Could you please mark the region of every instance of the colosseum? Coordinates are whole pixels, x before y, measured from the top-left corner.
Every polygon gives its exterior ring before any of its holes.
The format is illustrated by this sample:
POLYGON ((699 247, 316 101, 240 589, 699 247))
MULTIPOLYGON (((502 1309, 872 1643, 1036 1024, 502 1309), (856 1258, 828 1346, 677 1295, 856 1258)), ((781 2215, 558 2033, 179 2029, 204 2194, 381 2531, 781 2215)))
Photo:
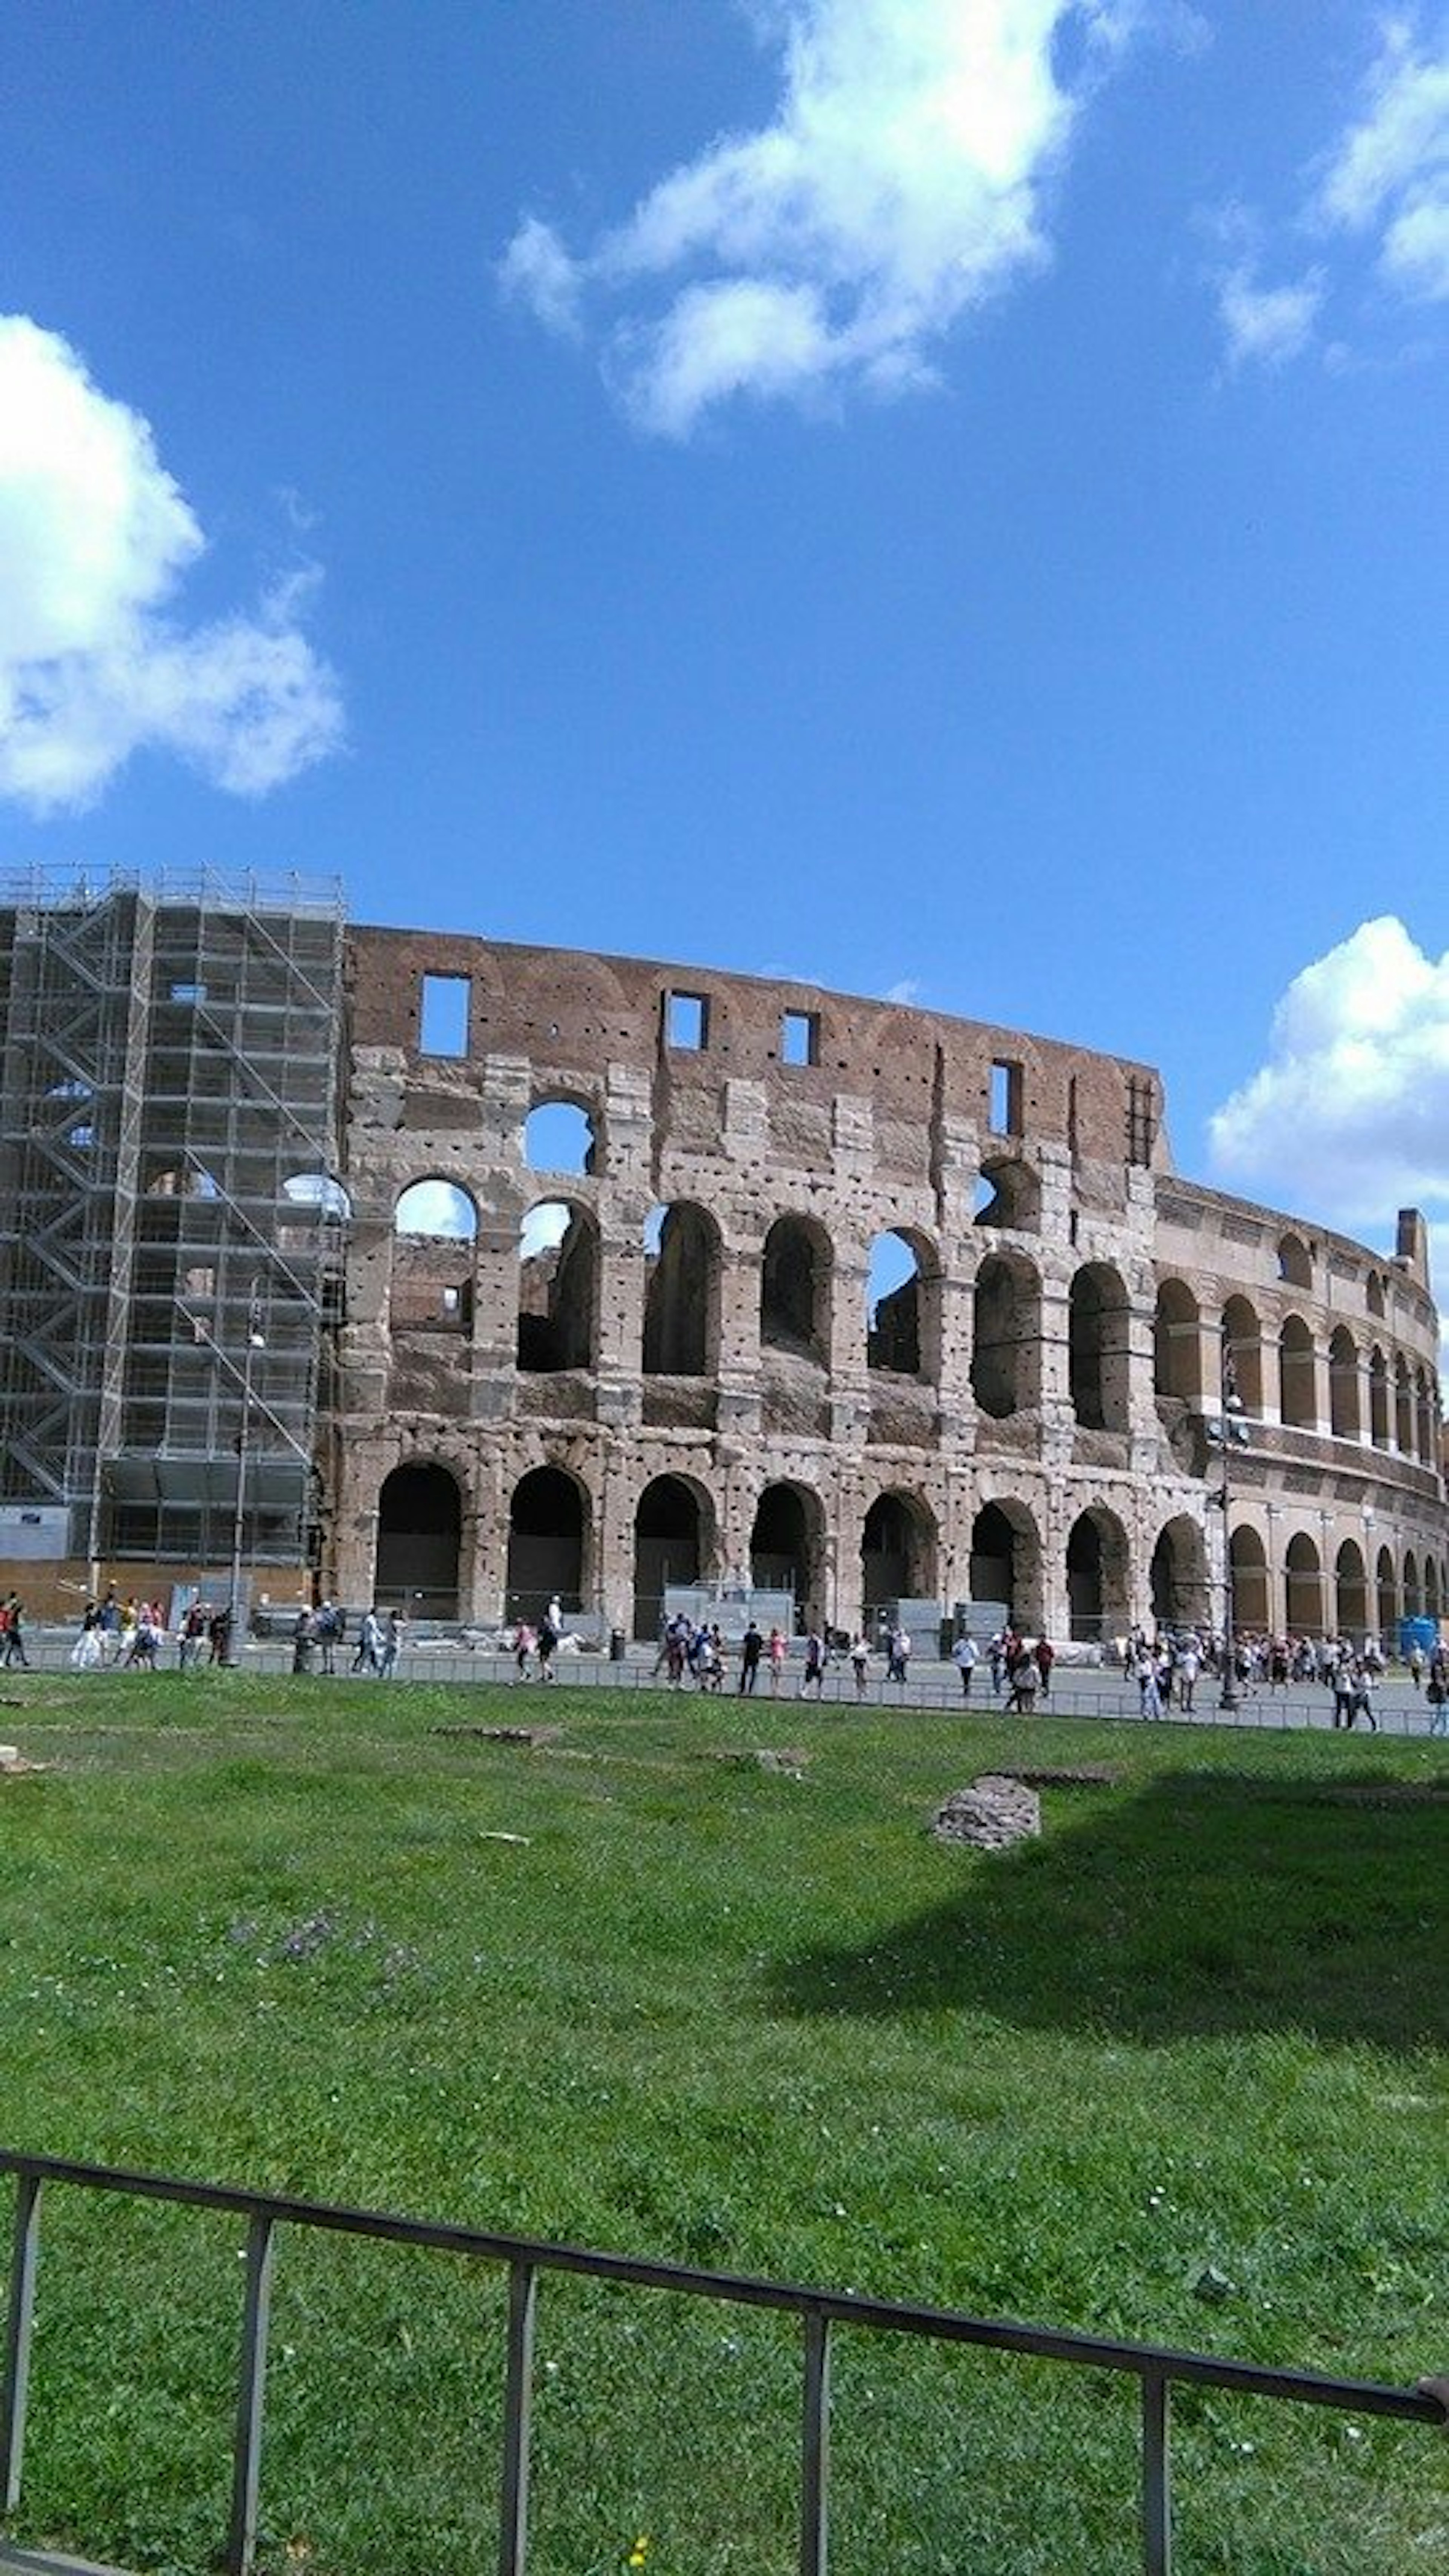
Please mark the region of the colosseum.
POLYGON ((1004 1602, 1029 1630, 1089 1641, 1141 1621, 1221 1618, 1224 1367, 1242 1408, 1228 1464, 1233 1593, 1240 1624, 1305 1632, 1392 1632, 1404 1612, 1439 1613, 1445 1583, 1437 1351, 1422 1218, 1402 1212, 1392 1260, 1313 1225, 1191 1185, 1169 1168, 1156 1071, 1022 1033, 801 986, 665 964, 384 930, 351 933, 345 1176, 352 1216, 332 1491, 336 1578, 348 1598, 413 1586, 486 1621, 557 1592, 634 1635, 654 1632, 664 1582, 726 1581, 789 1591, 801 1620, 850 1631, 886 1603, 1004 1602))
POLYGON ((489 1625, 558 1597, 585 1626, 651 1636, 669 1584, 790 1595, 796 1620, 847 1631, 898 1601, 949 1620, 965 1605, 1005 1604, 1027 1629, 1089 1643, 1141 1622, 1221 1621, 1227 1573, 1241 1626, 1383 1636, 1446 1605, 1438 1341, 1422 1217, 1400 1212, 1393 1255, 1183 1179, 1171 1167, 1155 1069, 988 1024, 709 969, 347 923, 336 899, 247 887, 24 887, 0 907, 0 1034, 4 1037, 0 1576, 28 1586, 225 1573, 229 1539, 271 1597, 401 1601, 415 1617, 489 1625))

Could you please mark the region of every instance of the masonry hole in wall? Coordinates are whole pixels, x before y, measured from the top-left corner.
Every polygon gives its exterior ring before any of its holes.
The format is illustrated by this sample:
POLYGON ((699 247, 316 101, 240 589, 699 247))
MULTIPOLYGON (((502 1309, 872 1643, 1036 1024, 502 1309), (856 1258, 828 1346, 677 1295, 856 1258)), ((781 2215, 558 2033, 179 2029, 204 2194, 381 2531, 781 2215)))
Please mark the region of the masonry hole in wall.
POLYGON ((517 1366, 526 1373, 592 1369, 596 1347, 599 1270, 597 1234, 591 1214, 562 1201, 545 1201, 528 1211, 520 1236, 517 1366))
POLYGON ((900 1599, 929 1599, 936 1593, 936 1524, 928 1508, 918 1497, 892 1491, 876 1497, 867 1512, 863 1528, 861 1553, 862 1597, 867 1613, 895 1604, 900 1599))
POLYGON ((1202 1401, 1201 1342, 1201 1314, 1197 1299, 1182 1280, 1166 1280, 1158 1288, 1154 1320, 1154 1395, 1199 1407, 1202 1401))
POLYGON ((974 1224, 1020 1232, 1040 1232, 1041 1219, 1041 1187, 1038 1175, 1017 1158, 998 1158, 983 1164, 972 1191, 971 1206, 974 1224))
POLYGON ((1017 1135, 1022 1134, 1024 1122, 1024 1069, 1019 1061, 998 1060, 991 1063, 988 1086, 988 1127, 994 1135, 1017 1135))
POLYGON ((820 1022, 818 1013, 796 1010, 784 1010, 781 1019, 779 1053, 781 1063, 790 1066, 802 1067, 815 1066, 820 1060, 820 1022))
POLYGON ((1205 1545, 1200 1527, 1184 1516, 1167 1523, 1156 1540, 1149 1570, 1149 1597, 1153 1621, 1160 1630, 1174 1630, 1206 1623, 1211 1619, 1211 1590, 1205 1545))
POLYGON ((642 1363, 645 1374, 696 1376, 709 1372, 717 1340, 716 1321, 719 1287, 719 1238, 712 1222, 699 1207, 682 1203, 652 1210, 644 1228, 646 1273, 642 1363))
POLYGON ((763 1345, 823 1364, 826 1356, 827 1295, 830 1267, 828 1241, 811 1221, 785 1215, 774 1222, 766 1238, 761 1267, 760 1337, 763 1345))
POLYGON ((794 1486, 779 1484, 767 1487, 759 1500, 750 1543, 751 1582, 755 1589, 787 1591, 794 1596, 796 1630, 815 1609, 817 1563, 822 1527, 821 1509, 813 1497, 813 1514, 808 1510, 805 1496, 794 1486))
POLYGON ((424 972, 421 981, 419 1024, 419 1047, 422 1054, 444 1058, 462 1059, 468 1054, 471 980, 468 976, 424 972))
POLYGON ((989 1257, 978 1272, 973 1294, 973 1324, 971 1382, 974 1398, 983 1413, 994 1419, 1004 1419, 1033 1402, 1035 1391, 1028 1362, 1034 1356, 1039 1336, 1039 1283, 1024 1265, 999 1257, 989 1257))
POLYGON ((1127 1299, 1120 1276, 1108 1266, 1093 1264, 1080 1270, 1073 1276, 1069 1301, 1069 1383, 1074 1414, 1081 1428, 1123 1431, 1128 1423, 1127 1299))
POLYGON ((705 1050, 709 1037, 709 1006, 707 996, 682 990, 667 992, 664 1002, 665 1037, 668 1048, 681 1052, 696 1052, 705 1050))
POLYGON ((1335 1632, 1341 1638, 1350 1638, 1360 1644, 1370 1628, 1368 1583, 1362 1552, 1354 1541, 1345 1541, 1338 1550, 1334 1565, 1335 1632))
POLYGON ((1315 1636, 1325 1633, 1325 1607, 1322 1568, 1318 1548, 1306 1534, 1299 1532, 1289 1543, 1285 1559, 1286 1618, 1289 1631, 1301 1635, 1315 1636))
POLYGON ((915 1376, 922 1367, 921 1300, 922 1273, 918 1254, 906 1235, 893 1231, 876 1236, 870 1248, 866 1288, 867 1360, 869 1368, 915 1376))
POLYGON ((592 1176, 596 1166, 596 1138, 593 1122, 587 1112, 575 1102, 554 1099, 538 1103, 526 1119, 524 1134, 524 1162, 531 1171, 581 1177, 592 1176))
POLYGON ((1114 1515, 1099 1507, 1080 1515, 1069 1534, 1067 1550, 1067 1579, 1070 1631, 1073 1640, 1097 1640, 1125 1634, 1131 1626, 1132 1608, 1128 1598, 1128 1555, 1125 1536, 1114 1515))
POLYGON ((547 1466, 529 1471, 515 1487, 510 1506, 505 1615, 511 1621, 526 1620, 535 1626, 555 1594, 565 1613, 583 1608, 585 1524, 585 1498, 576 1479, 557 1467, 547 1466))
POLYGON ((1231 1534, 1230 1551, 1233 1621, 1239 1631, 1266 1632, 1270 1624, 1268 1570, 1265 1550, 1261 1535, 1245 1524, 1231 1534))
POLYGON ((439 1240, 471 1241, 476 1237, 477 1212, 469 1193, 453 1182, 429 1178, 411 1184, 400 1193, 394 1213, 394 1233, 399 1236, 439 1240))
POLYGON ((352 1211, 349 1195, 341 1181, 324 1169, 293 1174, 283 1182, 283 1197, 296 1206, 314 1209, 324 1220, 343 1224, 351 1219, 352 1211))
POLYGON ((634 1636, 639 1639, 657 1638, 661 1628, 665 1586, 689 1586, 698 1583, 705 1560, 701 1498, 683 1478, 668 1475, 653 1479, 642 1492, 635 1515, 634 1582, 634 1636))
POLYGON ((385 1480, 380 1491, 374 1597, 381 1604, 400 1609, 410 1618, 451 1619, 458 1615, 458 1580, 461 1534, 461 1498, 455 1477, 440 1464, 418 1462, 398 1466, 385 1480))

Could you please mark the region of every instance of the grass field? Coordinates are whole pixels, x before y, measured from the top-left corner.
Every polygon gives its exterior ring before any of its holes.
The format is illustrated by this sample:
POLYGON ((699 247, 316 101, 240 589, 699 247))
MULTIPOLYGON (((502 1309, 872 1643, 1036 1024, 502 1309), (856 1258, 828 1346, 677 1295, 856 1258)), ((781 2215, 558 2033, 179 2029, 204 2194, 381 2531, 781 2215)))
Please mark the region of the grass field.
MULTIPOLYGON (((215 1676, 21 1682, 0 1725, 43 1770, 0 1781, 0 1998, 6 2143, 1401 2383, 1449 2365, 1448 1746, 1439 1743, 855 1712, 586 1691, 468 1692, 215 1676), (1002 1758, 1115 1768, 1111 1785, 1048 1787, 1041 1842, 995 1858, 940 1847, 924 1828, 944 1794, 1002 1758), (529 1748, 456 1731, 525 1719, 558 1732, 529 1748), (759 1746, 799 1751, 798 1777, 753 1759, 759 1746)), ((449 2259, 292 2238, 279 2254, 263 2503, 267 2567, 334 2576, 470 2576, 493 2565, 502 2282, 449 2259)), ((533 2531, 537 2576, 621 2570, 643 2534, 649 2576, 782 2576, 793 2567, 799 2348, 777 2321, 552 2280, 541 2293, 533 2531)), ((47 2209, 22 2532, 148 2570, 200 2576, 224 2528, 239 2266, 234 2223, 57 2193, 47 2209)), ((1135 2569, 1136 2426, 1130 2391, 1090 2375, 842 2336, 837 2347, 832 2565, 838 2576, 1042 2576, 1135 2569)), ((1178 2408, 1179 2576, 1412 2576, 1449 2558, 1449 2445, 1423 2430, 1214 2398, 1178 2408)))

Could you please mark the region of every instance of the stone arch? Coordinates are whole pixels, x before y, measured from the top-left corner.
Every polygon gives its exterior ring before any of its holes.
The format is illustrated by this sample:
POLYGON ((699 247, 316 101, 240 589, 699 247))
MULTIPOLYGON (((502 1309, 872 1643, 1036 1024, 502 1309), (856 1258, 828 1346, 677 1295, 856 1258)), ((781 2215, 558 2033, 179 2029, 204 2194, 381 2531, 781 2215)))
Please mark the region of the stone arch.
POLYGON ((477 1206, 470 1192, 457 1182, 428 1174, 403 1185, 394 1204, 393 1235, 421 1240, 475 1241, 477 1229, 477 1206))
POLYGON ((1003 1157, 983 1162, 973 1199, 973 1222, 978 1226, 1017 1232, 1039 1233, 1041 1224, 1041 1184, 1039 1174, 1020 1158, 1003 1157))
POLYGON ((1371 1627, 1368 1586, 1362 1550, 1353 1540, 1345 1540, 1337 1550, 1334 1566, 1335 1633, 1341 1638, 1355 1637, 1361 1642, 1371 1627))
POLYGON ((1263 1408, 1262 1336, 1258 1313, 1247 1298, 1238 1294, 1227 1301, 1223 1310, 1222 1333, 1225 1377, 1230 1370, 1243 1411, 1261 1417, 1263 1408))
POLYGON ((399 1464, 384 1478, 378 1497, 374 1598, 417 1618, 455 1620, 459 1611, 459 1578, 463 1499, 455 1472, 436 1459, 413 1459, 399 1464))
POLYGON ((1425 1615, 1437 1621, 1441 1615, 1442 1591, 1441 1572, 1439 1562, 1431 1556, 1425 1560, 1423 1594, 1425 1615))
POLYGON ((1303 1289, 1311 1289, 1313 1282, 1312 1260, 1308 1247, 1296 1233, 1288 1232, 1280 1239, 1277 1252, 1278 1277, 1281 1282, 1303 1289))
POLYGON ((940 1260, 933 1242, 916 1228, 901 1227, 878 1233, 871 1245, 867 1268, 866 1311, 866 1351, 868 1368, 933 1380, 939 1369, 940 1260))
POLYGON ((1067 1542, 1066 1569, 1071 1639, 1099 1642, 1108 1637, 1127 1633, 1132 1624, 1129 1553, 1123 1524, 1105 1505, 1091 1505, 1074 1523, 1067 1542))
POLYGON ((403 1186, 395 1202, 388 1293, 388 1321, 393 1332, 465 1333, 471 1330, 477 1208, 470 1192, 454 1182, 430 1175, 403 1186))
POLYGON ((1352 1334, 1346 1325, 1340 1324, 1332 1334, 1329 1351, 1330 1428, 1334 1437, 1352 1440, 1361 1439, 1362 1421, 1359 1353, 1352 1334))
POLYGON ((1414 1453, 1414 1410, 1411 1371, 1407 1360, 1401 1353, 1396 1360, 1394 1376, 1394 1431, 1395 1445, 1401 1455, 1412 1457, 1414 1453))
POLYGON ((1382 1348, 1376 1343, 1370 1352, 1369 1367, 1369 1407, 1371 1444, 1376 1448, 1387 1449, 1390 1441, 1389 1379, 1387 1362, 1382 1348))
POLYGON ((1077 1422, 1082 1428, 1122 1431, 1128 1427, 1128 1298, 1121 1275, 1109 1264, 1097 1263, 1082 1266, 1072 1278, 1069 1303, 1069 1366, 1071 1401, 1077 1422))
POLYGON ((1278 1348, 1280 1420, 1286 1427, 1308 1429, 1316 1428, 1316 1401, 1315 1356, 1312 1336, 1306 1321, 1296 1313, 1284 1318, 1279 1332, 1278 1348))
POLYGON ((1021 1256, 996 1253, 981 1264, 973 1290, 972 1392, 981 1411, 994 1419, 1003 1419, 1040 1401, 1040 1279, 1034 1267, 1021 1256))
POLYGON ((596 1364, 600 1270, 597 1224, 591 1210, 563 1200, 537 1202, 524 1218, 520 1240, 517 1366, 528 1373, 591 1370, 596 1364))
POLYGON ((343 1182, 333 1173, 323 1167, 312 1166, 295 1172, 282 1181, 282 1199, 292 1207, 313 1213, 325 1223, 340 1226, 350 1222, 353 1214, 350 1196, 343 1182))
POLYGON ((902 1489, 888 1489, 876 1497, 865 1514, 861 1537, 862 1601, 867 1613, 900 1599, 921 1600, 939 1598, 937 1566, 937 1526, 933 1512, 921 1496, 902 1489))
POLYGON ((812 1618, 824 1616, 825 1536, 823 1508, 817 1493, 786 1481, 766 1486, 759 1497, 750 1542, 751 1585, 758 1590, 789 1591, 794 1597, 797 1630, 812 1618))
POLYGON ((1434 1393, 1428 1370, 1420 1366, 1417 1382, 1417 1455, 1423 1463, 1432 1467, 1436 1457, 1434 1393))
POLYGON ((1246 1523, 1232 1532, 1230 1543, 1231 1609, 1234 1628, 1239 1633, 1265 1633, 1270 1625, 1269 1577, 1266 1554, 1262 1536, 1246 1523))
POLYGON ((762 1345, 825 1365, 829 1354, 829 1301, 832 1265, 830 1239, 817 1220, 786 1213, 775 1220, 766 1236, 761 1259, 760 1335, 762 1345))
POLYGON ((713 1510, 708 1491, 689 1477, 668 1473, 653 1478, 642 1490, 634 1513, 634 1633, 637 1639, 657 1637, 661 1626, 663 1596, 666 1586, 696 1585, 713 1562, 713 1510))
POLYGON ((1040 1629, 1044 1621, 1041 1542, 1036 1521, 1025 1505, 1011 1498, 987 1501, 976 1514, 971 1531, 968 1583, 970 1600, 1003 1605, 1008 1619, 1019 1627, 1040 1629))
POLYGON ((552 1090, 536 1099, 525 1120, 523 1138, 523 1160, 527 1170, 552 1176, 593 1177, 599 1168, 599 1129, 593 1105, 586 1096, 552 1090))
POLYGON ((641 1366, 645 1374, 700 1376, 712 1374, 717 1364, 722 1263, 719 1229, 712 1217, 692 1202, 676 1202, 653 1210, 645 1228, 645 1285, 641 1366))
POLYGON ((1380 1639, 1390 1644, 1397 1640, 1399 1613, 1399 1595, 1392 1550, 1386 1545, 1379 1549, 1376 1568, 1376 1629, 1380 1639))
POLYGON ((1201 1527, 1187 1515, 1179 1515, 1163 1526, 1153 1547, 1149 1577, 1151 1614, 1156 1627, 1164 1630, 1206 1624, 1211 1616, 1210 1586, 1205 1539, 1201 1527))
POLYGON ((1197 1410, 1202 1407, 1201 1314, 1198 1299, 1181 1279, 1168 1279, 1158 1286, 1154 1323, 1154 1392, 1160 1399, 1179 1399, 1197 1410))
POLYGON ((1323 1567, 1318 1547, 1308 1534, 1300 1531, 1288 1543, 1284 1563, 1286 1624, 1290 1633, 1301 1636, 1323 1634, 1325 1626, 1323 1567))
POLYGON ((1416 1552, 1411 1549, 1405 1551, 1403 1562, 1403 1615, 1411 1618, 1423 1615, 1423 1605, 1419 1563, 1416 1552))
POLYGON ((1367 1311, 1370 1315, 1381 1320, 1386 1316, 1386 1283, 1382 1274, 1371 1270, 1366 1281, 1365 1295, 1367 1311))
POLYGON ((525 1472, 516 1485, 510 1500, 505 1617, 536 1623, 555 1594, 564 1610, 577 1612, 585 1606, 592 1556, 591 1502, 584 1482, 572 1472, 550 1462, 525 1472))
POLYGON ((207 1166, 195 1158, 188 1155, 179 1162, 167 1160, 148 1162, 142 1193, 149 1198, 186 1198, 216 1200, 221 1196, 220 1184, 207 1166))

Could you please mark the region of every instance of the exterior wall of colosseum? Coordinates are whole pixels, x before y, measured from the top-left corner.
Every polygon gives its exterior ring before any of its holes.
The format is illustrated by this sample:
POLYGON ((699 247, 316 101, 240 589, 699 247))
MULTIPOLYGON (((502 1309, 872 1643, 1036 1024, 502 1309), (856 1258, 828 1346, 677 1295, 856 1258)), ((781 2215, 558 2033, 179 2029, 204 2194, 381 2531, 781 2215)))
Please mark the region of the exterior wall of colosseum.
POLYGON ((491 1623, 554 1590, 609 1626, 646 1634, 664 1578, 793 1581, 800 1615, 846 1629, 885 1599, 1008 1599, 1021 1622, 1061 1637, 1116 1633, 1137 1617, 1219 1618, 1223 1578, 1219 1369, 1227 1346, 1250 1439, 1229 1453, 1238 1616, 1260 1625, 1387 1627, 1400 1610, 1443 1607, 1445 1545, 1434 1316, 1421 1221, 1404 1216, 1395 1258, 1181 1181, 1169 1167, 1154 1069, 987 1025, 723 973, 432 934, 355 928, 349 935, 344 1171, 353 1217, 330 1449, 324 1573, 341 1598, 409 1595, 415 1607, 491 1623), (540 1168, 537 1112, 567 1107, 588 1133, 588 1151, 540 1168), (868 1318, 873 1246, 893 1236, 894 1276, 868 1318))

